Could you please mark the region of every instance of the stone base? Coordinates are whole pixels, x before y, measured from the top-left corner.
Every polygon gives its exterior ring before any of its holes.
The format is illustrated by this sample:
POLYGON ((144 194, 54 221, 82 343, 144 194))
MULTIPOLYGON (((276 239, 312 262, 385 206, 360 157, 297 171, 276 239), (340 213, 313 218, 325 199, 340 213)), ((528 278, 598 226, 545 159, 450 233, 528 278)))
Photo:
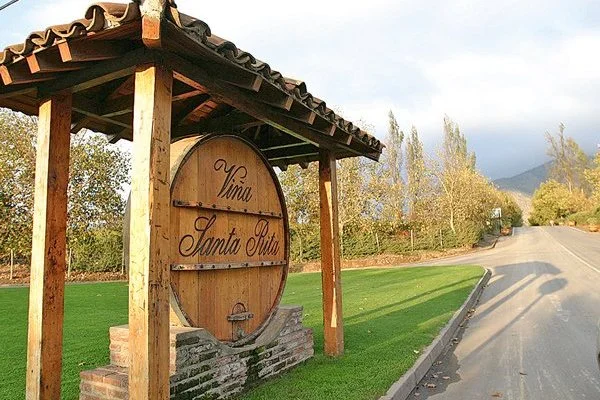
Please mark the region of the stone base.
MULTIPOLYGON (((204 329, 196 328, 170 327, 170 399, 224 399, 237 394, 260 383, 261 381, 280 374, 313 356, 313 330, 302 325, 302 306, 281 306, 266 329, 256 339, 254 343, 240 347, 231 347, 222 343, 204 329)), ((119 400, 128 399, 128 326, 110 327, 110 365, 81 373, 80 400, 119 400)))

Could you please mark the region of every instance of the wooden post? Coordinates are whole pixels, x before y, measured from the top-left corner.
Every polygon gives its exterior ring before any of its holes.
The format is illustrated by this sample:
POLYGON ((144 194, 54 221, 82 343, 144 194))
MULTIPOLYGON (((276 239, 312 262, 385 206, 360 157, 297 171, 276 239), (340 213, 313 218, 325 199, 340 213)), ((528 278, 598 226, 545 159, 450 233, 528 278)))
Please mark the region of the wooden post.
POLYGON ((72 98, 70 93, 56 94, 41 102, 39 109, 38 132, 36 158, 35 189, 29 306, 27 367, 26 378, 26 396, 27 400, 60 399, 62 356, 65 266, 66 260, 67 190, 69 168, 71 107, 72 98))
POLYGON ((135 74, 134 129, 131 204, 129 304, 129 351, 130 357, 129 380, 129 398, 137 400, 165 400, 169 398, 169 367, 170 363, 169 312, 169 243, 170 171, 169 167, 172 83, 172 72, 159 65, 139 66, 135 74))
POLYGON ((337 186, 336 169, 336 160, 331 152, 321 149, 319 163, 320 222, 321 259, 324 327, 324 353, 329 356, 341 356, 344 351, 344 345, 340 257, 337 186))

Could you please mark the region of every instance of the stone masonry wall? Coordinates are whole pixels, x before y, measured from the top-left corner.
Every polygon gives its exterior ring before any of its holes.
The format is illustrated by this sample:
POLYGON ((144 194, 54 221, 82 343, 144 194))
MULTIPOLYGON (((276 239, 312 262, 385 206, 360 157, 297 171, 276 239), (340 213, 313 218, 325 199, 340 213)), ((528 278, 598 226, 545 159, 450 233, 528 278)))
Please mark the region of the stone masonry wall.
MULTIPOLYGON (((313 338, 312 329, 302 326, 302 306, 281 306, 267 327, 252 344, 233 348, 222 343, 204 329, 192 328, 171 327, 170 368, 170 398, 176 400, 224 399, 233 396, 258 384, 263 380, 280 374, 313 356, 313 338)), ((110 332, 110 365, 81 373, 80 400, 121 400, 128 399, 128 326, 111 327, 110 332)))

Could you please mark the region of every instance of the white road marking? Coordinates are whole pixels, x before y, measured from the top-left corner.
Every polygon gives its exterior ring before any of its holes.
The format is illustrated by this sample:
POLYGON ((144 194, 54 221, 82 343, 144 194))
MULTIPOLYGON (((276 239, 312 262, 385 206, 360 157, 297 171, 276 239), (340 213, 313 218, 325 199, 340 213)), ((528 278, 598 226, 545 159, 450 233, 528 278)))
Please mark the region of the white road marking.
POLYGON ((591 269, 598 273, 600 273, 600 269, 597 268, 586 261, 576 254, 570 250, 559 241, 553 237, 548 233, 546 229, 543 229, 544 233, 550 237, 560 246, 568 253, 579 261, 586 266, 591 269))

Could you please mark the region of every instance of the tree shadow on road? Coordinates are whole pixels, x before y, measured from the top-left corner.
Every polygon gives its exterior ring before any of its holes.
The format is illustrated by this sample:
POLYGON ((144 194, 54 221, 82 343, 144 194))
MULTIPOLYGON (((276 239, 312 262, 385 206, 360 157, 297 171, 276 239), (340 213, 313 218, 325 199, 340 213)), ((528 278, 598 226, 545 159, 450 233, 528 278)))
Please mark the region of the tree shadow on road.
POLYGON ((487 306, 481 311, 477 311, 470 317, 471 321, 464 321, 455 337, 436 361, 409 398, 414 398, 416 392, 421 399, 445 392, 449 385, 461 380, 459 372, 460 362, 465 363, 478 353, 484 350, 486 346, 509 329, 545 297, 562 290, 569 284, 567 279, 554 277, 562 272, 552 264, 533 261, 529 263, 518 263, 495 267, 495 275, 484 291, 477 307, 487 306), (470 323, 474 323, 492 315, 494 311, 528 287, 543 278, 552 278, 542 283, 537 289, 537 296, 507 323, 478 346, 470 350, 466 356, 459 361, 454 351, 459 345, 465 330, 470 323), (530 267, 535 266, 534 270, 530 267))

